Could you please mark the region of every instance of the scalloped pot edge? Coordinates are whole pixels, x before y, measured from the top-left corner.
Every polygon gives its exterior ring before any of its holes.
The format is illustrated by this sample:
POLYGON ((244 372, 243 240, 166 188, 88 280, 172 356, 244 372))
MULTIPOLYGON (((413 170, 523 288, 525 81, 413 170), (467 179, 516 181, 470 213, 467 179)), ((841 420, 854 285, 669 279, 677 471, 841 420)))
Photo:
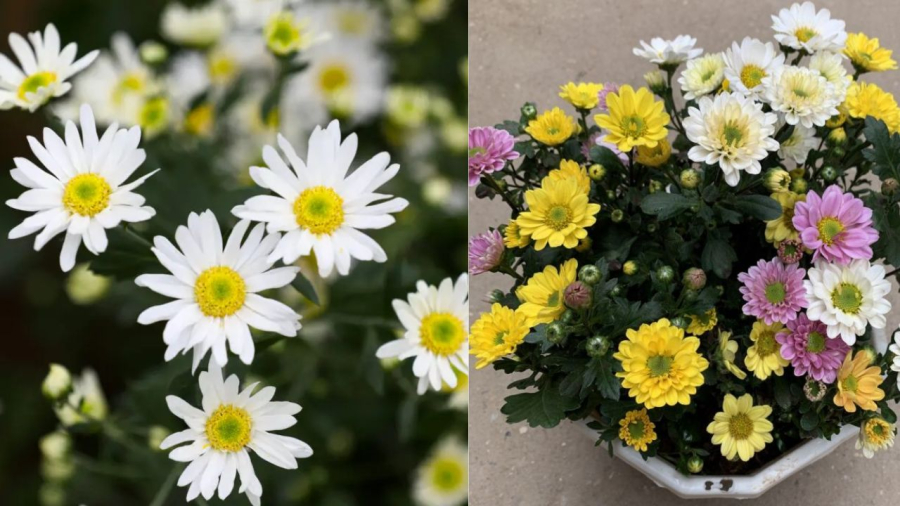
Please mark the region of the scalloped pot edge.
MULTIPOLYGON (((615 456, 651 479, 657 486, 667 489, 679 497, 687 499, 708 498, 721 498, 750 499, 759 497, 774 486, 834 451, 839 445, 856 437, 858 433, 858 427, 847 425, 830 440, 816 439, 804 442, 752 474, 744 476, 716 476, 708 475, 686 476, 677 471, 674 466, 662 459, 652 458, 644 460, 640 453, 629 447, 616 447, 615 456)), ((887 346, 887 338, 883 329, 873 329, 873 343, 879 352, 883 353, 887 346)), ((596 440, 596 431, 587 427, 588 419, 577 423, 592 440, 596 440)))

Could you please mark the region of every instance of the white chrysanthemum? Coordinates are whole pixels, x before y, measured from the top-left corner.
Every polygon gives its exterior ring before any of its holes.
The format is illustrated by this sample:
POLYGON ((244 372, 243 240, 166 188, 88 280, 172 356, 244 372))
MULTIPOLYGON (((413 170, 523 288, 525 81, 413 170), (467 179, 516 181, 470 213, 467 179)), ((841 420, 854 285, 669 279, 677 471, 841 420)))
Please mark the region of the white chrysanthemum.
POLYGON ((817 11, 813 3, 808 1, 801 4, 795 3, 789 8, 782 8, 777 16, 772 16, 773 23, 772 28, 776 32, 775 39, 781 44, 797 50, 804 50, 811 54, 820 51, 839 52, 844 48, 847 36, 844 20, 831 19, 830 11, 826 8, 817 11))
POLYGON ((89 368, 84 370, 80 376, 72 380, 72 388, 65 403, 56 406, 54 410, 61 423, 66 427, 82 423, 103 421, 108 413, 108 406, 96 372, 89 368))
POLYGON ((384 108, 387 74, 386 60, 371 45, 337 39, 325 44, 318 45, 303 53, 303 57, 309 59, 309 67, 289 80, 285 86, 284 101, 285 112, 306 114, 315 123, 325 122, 329 117, 347 118, 351 123, 364 122, 377 114, 384 108))
POLYGON ((338 39, 354 40, 369 43, 380 43, 385 35, 385 23, 384 16, 380 8, 371 2, 364 0, 336 0, 330 2, 311 5, 311 16, 315 24, 321 31, 325 32, 338 39))
POLYGON ((95 50, 76 60, 77 44, 71 43, 61 49, 59 33, 53 24, 48 24, 45 29, 43 35, 39 31, 28 33, 31 45, 18 33, 9 33, 9 45, 19 61, 21 68, 4 55, 0 53, 0 109, 22 108, 33 112, 51 99, 65 95, 73 86, 66 81, 71 77, 91 64, 100 52, 95 50))
POLYGON ((713 92, 722 84, 724 77, 724 60, 721 53, 711 53, 695 59, 689 60, 678 81, 681 85, 686 100, 692 100, 713 92))
MULTIPOLYGON (((790 137, 780 142, 778 153, 781 158, 786 159, 791 159, 799 165, 804 163, 810 151, 818 146, 818 141, 815 137, 815 129, 798 124, 794 126, 790 137)), ((784 124, 784 121, 779 121, 774 128, 777 133, 784 124)))
POLYGON ((785 57, 771 42, 764 43, 757 39, 745 37, 739 46, 737 42, 732 42, 732 47, 725 52, 725 77, 729 82, 729 86, 731 90, 756 99, 760 99, 763 92, 762 80, 773 73, 784 65, 785 57))
POLYGON ((684 125, 688 138, 697 145, 690 149, 688 155, 691 160, 711 165, 718 164, 724 173, 726 183, 735 187, 740 179, 740 171, 745 171, 749 174, 758 174, 761 170, 760 161, 766 157, 769 151, 778 151, 779 144, 773 137, 775 132, 774 125, 777 121, 777 115, 763 112, 762 105, 738 93, 722 93, 713 98, 703 97, 699 100, 698 107, 689 108, 689 117, 684 120, 684 125))
POLYGON ((144 206, 145 198, 132 192, 154 173, 151 173, 125 184, 146 158, 144 150, 138 148, 141 137, 140 128, 120 129, 112 124, 99 139, 93 114, 88 104, 81 107, 81 133, 73 121, 66 122, 65 141, 49 128, 44 129, 43 145, 33 137, 28 138, 32 151, 45 168, 41 168, 25 158, 15 158, 16 168, 10 172, 14 180, 29 189, 16 199, 9 200, 5 203, 14 209, 35 213, 9 232, 9 239, 21 238, 37 232, 34 247, 39 250, 56 235, 65 232, 65 239, 60 256, 60 265, 63 271, 71 270, 82 242, 91 253, 98 255, 106 250, 108 241, 105 229, 114 228, 121 222, 138 222, 150 219, 156 212, 150 207, 144 206))
POLYGON ((264 237, 264 225, 257 225, 244 240, 250 222, 245 220, 237 223, 225 244, 215 216, 210 210, 199 215, 190 213, 187 226, 178 226, 175 237, 178 248, 163 236, 155 236, 152 250, 161 263, 171 274, 143 274, 135 280, 136 284, 177 300, 145 310, 138 316, 138 322, 145 325, 167 320, 162 339, 168 345, 164 360, 169 361, 179 354, 193 350, 193 370, 211 349, 215 363, 223 367, 227 362, 226 346, 246 364, 251 363, 256 351, 249 327, 290 337, 296 336, 300 318, 293 309, 277 301, 260 296, 259 292, 289 285, 300 269, 294 266, 272 268, 275 259, 269 260, 269 255, 280 239, 279 233, 264 237))
POLYGON ((218 492, 218 498, 225 500, 233 491, 236 477, 240 477, 239 493, 245 493, 252 504, 259 506, 263 490, 250 458, 251 451, 267 462, 284 469, 297 469, 297 459, 310 457, 314 451, 304 441, 270 432, 286 429, 296 424, 295 415, 301 411, 301 406, 291 402, 271 401, 277 389, 270 386, 253 393, 258 383, 254 383, 239 391, 239 378, 234 374, 223 380, 222 370, 211 361, 208 371, 200 372, 199 381, 202 398, 202 410, 192 406, 178 396, 167 396, 166 401, 171 413, 185 421, 189 428, 168 436, 159 447, 164 450, 180 445, 168 454, 173 461, 189 463, 176 482, 179 487, 188 486, 187 501, 191 501, 201 495, 208 500, 218 492))
POLYGON ((890 282, 886 280, 883 266, 870 264, 868 260, 857 259, 846 265, 841 265, 818 261, 808 271, 808 279, 803 282, 808 303, 807 314, 810 320, 823 322, 827 327, 828 338, 842 338, 848 345, 854 345, 857 336, 863 335, 868 324, 877 329, 885 328, 886 322, 885 315, 891 310, 891 304, 885 297, 891 290, 890 282))
POLYGON ((413 490, 413 496, 417 504, 424 506, 458 506, 466 502, 468 495, 468 447, 453 436, 440 441, 429 457, 418 468, 413 490))
MULTIPOLYGON (((893 341, 887 349, 894 355, 890 368, 891 370, 896 372, 900 372, 900 330, 894 332, 893 337, 893 341)), ((898 376, 897 383, 900 388, 900 376, 898 376)))
POLYGON ((275 15, 283 10, 292 8, 298 3, 298 0, 225 0, 230 10, 231 17, 237 27, 251 29, 260 29, 275 15))
POLYGON ((458 384, 454 369, 468 376, 468 277, 463 273, 454 284, 451 278, 444 279, 438 287, 428 285, 423 281, 417 282, 417 291, 408 295, 408 302, 396 298, 393 302, 394 310, 406 330, 404 337, 384 344, 376 351, 376 356, 381 359, 395 357, 401 360, 414 356, 413 373, 419 378, 418 393, 423 395, 430 384, 435 391, 441 391, 443 381, 452 389, 458 384))
POLYGON ((843 65, 843 58, 840 54, 823 51, 815 54, 810 58, 808 66, 810 69, 817 70, 830 83, 834 85, 836 97, 839 103, 843 102, 846 96, 846 93, 852 81, 852 77, 848 74, 846 69, 843 65))
POLYGON ((696 38, 686 35, 679 35, 673 40, 666 40, 658 37, 651 39, 650 45, 641 39, 640 43, 643 48, 634 48, 633 53, 648 60, 652 63, 662 66, 677 66, 686 61, 697 57, 702 54, 702 48, 693 48, 696 43, 696 38))
POLYGON ((786 123, 793 125, 800 124, 807 127, 823 126, 827 120, 838 113, 837 106, 841 104, 842 98, 833 84, 828 81, 819 71, 801 67, 789 66, 784 66, 763 79, 766 99, 774 111, 783 113, 786 123))
POLYGON ((167 40, 179 44, 197 47, 205 47, 214 44, 228 30, 229 21, 228 14, 224 6, 218 2, 211 2, 207 4, 190 8, 178 3, 171 3, 166 6, 161 15, 161 33, 167 40))
POLYGON ((342 142, 339 123, 335 120, 325 129, 317 127, 310 136, 308 154, 305 163, 296 153, 293 146, 280 134, 277 143, 290 163, 291 169, 273 147, 266 145, 261 153, 268 168, 250 167, 250 176, 256 184, 277 194, 255 196, 232 210, 237 217, 266 223, 270 232, 285 232, 284 236, 268 257, 272 261, 281 258, 286 264, 291 262, 314 251, 322 277, 328 276, 335 266, 341 275, 348 274, 352 258, 364 261, 384 262, 387 258, 383 249, 372 239, 359 230, 384 228, 396 222, 391 214, 405 209, 409 202, 402 198, 395 198, 375 192, 399 172, 399 164, 390 165, 390 156, 386 153, 380 153, 347 175, 357 151, 357 137, 353 133, 342 142))

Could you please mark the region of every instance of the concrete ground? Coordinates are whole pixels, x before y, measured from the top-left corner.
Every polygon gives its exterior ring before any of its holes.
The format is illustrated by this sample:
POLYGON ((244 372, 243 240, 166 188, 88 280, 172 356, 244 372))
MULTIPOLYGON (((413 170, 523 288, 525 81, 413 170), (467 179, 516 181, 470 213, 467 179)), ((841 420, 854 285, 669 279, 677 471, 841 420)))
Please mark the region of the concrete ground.
MULTIPOLYGON (((772 41, 770 16, 793 2, 770 0, 627 0, 469 0, 470 77, 470 126, 491 125, 502 120, 517 118, 519 107, 527 100, 537 101, 540 109, 564 104, 556 95, 558 85, 571 80, 612 81, 642 85, 642 75, 653 68, 631 53, 641 39, 690 33, 706 51, 719 51, 747 35, 772 41)), ((681 504, 686 502, 659 488, 641 474, 596 448, 579 427, 565 423, 553 430, 533 429, 523 424, 508 425, 499 411, 510 378, 491 369, 473 370, 470 387, 470 502, 473 506, 592 505, 640 506, 681 504)), ((772 489, 762 498, 741 503, 749 505, 838 505, 853 504, 894 505, 900 489, 894 470, 900 465, 900 449, 884 452, 868 461, 849 442, 819 462, 772 489)), ((895 28, 900 15, 900 3, 894 0, 816 1, 816 6, 829 8, 833 16, 846 21, 848 31, 864 31, 867 35, 879 37, 884 47, 900 50, 900 32, 895 28)), ((470 192, 470 235, 501 223, 510 217, 502 203, 477 200, 470 192)), ((488 274, 471 279, 472 321, 487 308, 484 295, 497 286, 509 286, 509 278, 488 274)), ((900 89, 900 70, 866 78, 897 94, 900 89)), ((896 310, 888 328, 895 328, 900 312, 900 298, 892 294, 896 310)), ((734 504, 725 500, 707 500, 705 505, 734 504)))

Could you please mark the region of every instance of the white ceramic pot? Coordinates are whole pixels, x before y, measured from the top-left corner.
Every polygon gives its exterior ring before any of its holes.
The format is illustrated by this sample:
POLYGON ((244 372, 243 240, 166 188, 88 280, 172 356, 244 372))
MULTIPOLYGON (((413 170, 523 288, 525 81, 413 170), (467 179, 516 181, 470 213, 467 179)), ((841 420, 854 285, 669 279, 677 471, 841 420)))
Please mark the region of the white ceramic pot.
MULTIPOLYGON (((629 465, 644 474, 659 486, 669 490, 679 497, 687 499, 718 498, 750 499, 759 497, 771 488, 804 468, 829 454, 843 443, 856 437, 859 429, 854 426, 844 426, 840 432, 829 440, 817 439, 806 441, 750 475, 722 476, 700 475, 685 476, 667 461, 657 458, 644 459, 638 452, 629 447, 616 445, 615 455, 629 465)), ((884 352, 888 343, 884 330, 873 330, 873 344, 880 353, 884 352)), ((588 419, 580 424, 594 442, 597 438, 597 432, 587 427, 588 419)))

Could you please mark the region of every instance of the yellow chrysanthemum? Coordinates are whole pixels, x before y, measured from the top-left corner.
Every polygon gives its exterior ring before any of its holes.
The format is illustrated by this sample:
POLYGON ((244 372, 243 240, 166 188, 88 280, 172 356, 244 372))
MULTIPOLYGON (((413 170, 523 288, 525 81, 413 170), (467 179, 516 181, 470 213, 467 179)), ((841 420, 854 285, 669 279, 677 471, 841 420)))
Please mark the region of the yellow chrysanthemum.
POLYGON ((522 236, 518 225, 514 219, 511 219, 504 232, 504 243, 507 248, 519 248, 526 247, 530 242, 530 238, 527 236, 522 236))
POLYGON ((717 314, 715 308, 712 308, 703 315, 690 315, 691 321, 687 329, 687 333, 698 336, 702 335, 716 326, 717 322, 717 314))
POLYGON ((561 160, 559 168, 551 171, 548 174, 542 181, 542 183, 547 180, 558 181, 566 179, 573 179, 577 182, 579 189, 586 194, 590 194, 591 184, 591 180, 587 173, 587 171, 576 162, 571 160, 561 160))
POLYGON ((757 321, 753 325, 750 335, 750 339, 754 343, 747 351, 744 363, 745 367, 761 380, 765 380, 772 374, 783 376, 784 368, 791 363, 780 355, 780 344, 776 341, 775 336, 783 328, 783 324, 778 322, 768 325, 761 321, 757 321))
POLYGON ((656 101, 651 91, 642 87, 636 91, 629 85, 623 85, 617 93, 610 93, 607 97, 608 114, 600 114, 595 116, 596 124, 610 132, 604 137, 604 141, 616 144, 620 151, 627 152, 637 146, 655 147, 659 142, 667 136, 666 125, 670 122, 670 117, 664 110, 664 105, 662 101, 656 101))
POLYGON ((772 412, 772 408, 767 405, 754 406, 752 396, 748 393, 736 399, 732 394, 726 394, 723 404, 723 411, 716 413, 712 422, 707 426, 707 430, 712 436, 712 443, 721 446, 721 454, 729 460, 735 460, 735 456, 745 462, 750 460, 756 452, 762 451, 766 444, 774 441, 771 432, 774 426, 767 418, 772 412))
POLYGON ((629 395, 649 409, 666 405, 673 406, 677 404, 689 405, 691 396, 704 381, 702 372, 708 368, 708 361, 697 351, 701 342, 695 337, 685 337, 682 329, 674 326, 665 318, 654 323, 641 325, 638 330, 630 329, 626 332, 627 339, 619 343, 618 351, 613 357, 621 362, 623 371, 615 374, 623 379, 622 385, 629 390, 629 395))
POLYGON ((566 114, 558 107, 548 111, 544 112, 536 118, 530 121, 525 131, 537 141, 549 146, 555 146, 561 144, 570 138, 577 130, 577 126, 575 120, 566 114))
POLYGON ((843 52, 850 60, 855 69, 859 72, 879 72, 889 70, 897 69, 897 62, 891 58, 892 51, 881 47, 878 38, 870 38, 863 33, 848 33, 846 41, 846 45, 843 52))
POLYGON ((721 356, 721 362, 725 369, 739 379, 742 380, 746 378, 746 373, 735 364, 736 356, 739 346, 736 341, 731 340, 732 332, 723 330, 719 332, 719 352, 721 356))
POLYGON ((851 359, 852 351, 847 354, 838 373, 836 384, 838 390, 833 400, 835 404, 850 413, 855 412, 858 405, 862 410, 873 411, 877 410, 876 402, 884 399, 885 393, 879 387, 882 382, 881 371, 879 367, 871 365, 869 355, 864 351, 860 351, 851 359))
POLYGON ((659 167, 665 164, 669 159, 671 155, 671 147, 668 141, 664 138, 654 147, 642 146, 638 146, 636 152, 635 161, 643 165, 651 167, 659 167))
POLYGON ((650 420, 646 409, 628 411, 624 418, 619 421, 620 428, 619 433, 619 439, 629 446, 633 447, 636 451, 647 452, 647 445, 658 439, 655 430, 655 424, 650 420))
POLYGON ((782 191, 771 194, 771 197, 777 201, 782 206, 782 214, 776 219, 766 222, 765 237, 767 241, 776 245, 787 239, 798 239, 799 233, 794 226, 792 221, 794 214, 794 209, 797 202, 805 202, 806 198, 806 194, 799 194, 789 191, 782 191))
POLYGON ((864 118, 868 116, 884 121, 888 128, 893 133, 900 130, 900 109, 893 95, 883 90, 875 84, 862 82, 855 82, 848 88, 845 103, 849 116, 856 118, 864 118))
POLYGON ((576 278, 578 265, 576 259, 569 259, 558 269, 554 266, 546 266, 543 271, 532 276, 525 285, 521 286, 516 290, 516 294, 523 303, 517 311, 526 317, 530 326, 554 321, 565 311, 564 298, 564 291, 576 278))
POLYGON ((576 180, 569 178, 556 181, 544 180, 540 188, 527 191, 525 197, 529 210, 521 213, 517 219, 520 234, 531 238, 535 243, 535 249, 539 251, 547 246, 554 247, 562 246, 568 249, 575 248, 580 240, 587 236, 586 228, 591 226, 597 221, 595 216, 600 210, 600 205, 589 203, 588 195, 581 191, 576 180))
POLYGON ((587 110, 595 108, 598 104, 598 94, 603 89, 603 85, 598 83, 578 83, 570 82, 560 87, 559 97, 563 99, 578 109, 587 110))
POLYGON ((523 314, 503 306, 498 303, 493 303, 490 312, 484 313, 472 326, 470 334, 470 353, 478 358, 476 369, 483 368, 499 358, 514 352, 530 330, 527 319, 523 314))

